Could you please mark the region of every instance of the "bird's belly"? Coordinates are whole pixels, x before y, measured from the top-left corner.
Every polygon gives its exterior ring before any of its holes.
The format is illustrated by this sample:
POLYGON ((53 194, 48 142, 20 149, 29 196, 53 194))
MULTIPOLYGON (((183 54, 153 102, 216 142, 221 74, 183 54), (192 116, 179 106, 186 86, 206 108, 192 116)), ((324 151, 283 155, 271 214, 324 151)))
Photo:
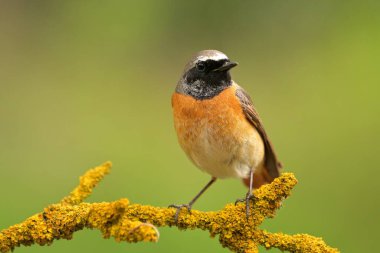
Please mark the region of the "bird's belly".
POLYGON ((197 167, 211 175, 218 178, 236 177, 245 178, 249 175, 250 169, 255 170, 263 164, 264 154, 264 144, 259 134, 253 126, 241 115, 233 107, 220 103, 209 103, 202 101, 196 101, 190 106, 182 107, 181 110, 174 110, 174 121, 180 145, 190 159, 197 167))
POLYGON ((200 128, 199 133, 193 136, 192 140, 181 142, 181 145, 189 157, 197 167, 215 177, 220 178, 235 177, 244 178, 248 176, 251 169, 254 170, 260 165, 263 159, 264 151, 263 145, 260 136, 253 131, 244 132, 244 134, 232 133, 220 136, 218 134, 218 130, 206 123, 198 126, 200 128))

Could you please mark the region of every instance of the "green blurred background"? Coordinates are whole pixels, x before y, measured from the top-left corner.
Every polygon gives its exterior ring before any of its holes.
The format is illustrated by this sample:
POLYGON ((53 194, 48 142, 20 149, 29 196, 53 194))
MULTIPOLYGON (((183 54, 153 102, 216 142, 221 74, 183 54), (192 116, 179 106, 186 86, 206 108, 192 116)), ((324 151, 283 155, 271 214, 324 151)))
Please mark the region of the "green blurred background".
MULTIPOLYGON (((291 198, 286 201, 275 219, 266 221, 263 227, 273 232, 306 233, 323 237, 327 243, 346 252, 374 252, 379 234, 379 168, 378 157, 379 129, 380 5, 379 1, 153 1, 10 1, 0 1, 0 190, 1 194, 0 229, 19 222, 66 195, 78 183, 78 177, 89 168, 108 160, 114 163, 113 171, 95 190, 89 201, 110 201, 127 196, 132 202, 161 206, 186 202, 209 180, 209 176, 196 169, 187 159, 177 143, 172 120, 170 98, 187 60, 196 51, 212 48, 220 50, 241 64, 231 72, 235 80, 251 94, 286 170, 294 172, 299 180, 291 198)), ((226 252, 204 231, 179 232, 176 228, 161 228, 160 243, 125 244, 102 239, 99 231, 84 230, 76 233, 72 241, 61 240, 48 247, 18 248, 17 252, 226 252)), ((239 180, 220 180, 194 207, 201 210, 216 210, 244 195, 246 190, 239 180)))

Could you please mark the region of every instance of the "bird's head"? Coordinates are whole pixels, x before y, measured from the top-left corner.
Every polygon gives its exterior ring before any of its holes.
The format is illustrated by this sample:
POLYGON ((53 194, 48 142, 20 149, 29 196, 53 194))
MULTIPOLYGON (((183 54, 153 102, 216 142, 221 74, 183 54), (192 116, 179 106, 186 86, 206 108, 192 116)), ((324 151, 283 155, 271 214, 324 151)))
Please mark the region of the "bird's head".
POLYGON ((204 50, 195 54, 186 65, 182 76, 178 83, 176 91, 182 93, 193 96, 198 99, 205 99, 210 98, 220 93, 222 90, 231 85, 231 77, 229 70, 237 65, 237 63, 232 61, 222 52, 215 50, 204 50))

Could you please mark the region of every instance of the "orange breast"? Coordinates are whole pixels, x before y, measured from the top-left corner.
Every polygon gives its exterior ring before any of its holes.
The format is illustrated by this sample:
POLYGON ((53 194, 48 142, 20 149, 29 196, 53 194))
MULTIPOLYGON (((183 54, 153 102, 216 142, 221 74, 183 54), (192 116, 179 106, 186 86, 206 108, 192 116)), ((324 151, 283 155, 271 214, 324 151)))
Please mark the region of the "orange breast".
POLYGON ((236 87, 232 86, 211 99, 197 100, 190 96, 177 93, 173 94, 172 99, 175 127, 176 128, 180 143, 190 142, 201 134, 205 125, 211 129, 208 132, 212 138, 228 141, 231 139, 239 139, 238 133, 235 133, 237 129, 248 127, 252 128, 246 120, 239 101, 235 95, 236 87))
POLYGON ((175 128, 177 132, 179 143, 187 155, 198 167, 212 175, 219 178, 230 177, 245 177, 251 168, 258 166, 261 162, 264 150, 261 138, 254 127, 249 123, 245 116, 238 99, 235 95, 236 87, 237 86, 233 85, 211 99, 197 100, 190 96, 177 93, 173 94, 172 100, 175 128))

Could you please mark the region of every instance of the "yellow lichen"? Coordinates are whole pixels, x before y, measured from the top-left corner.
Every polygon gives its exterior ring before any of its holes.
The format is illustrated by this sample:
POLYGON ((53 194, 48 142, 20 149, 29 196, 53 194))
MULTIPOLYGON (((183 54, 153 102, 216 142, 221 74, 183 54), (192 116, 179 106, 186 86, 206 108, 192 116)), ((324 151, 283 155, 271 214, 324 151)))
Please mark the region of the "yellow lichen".
POLYGON ((61 200, 61 203, 64 204, 75 205, 80 203, 89 196, 92 192, 93 188, 95 188, 99 182, 103 179, 105 175, 109 173, 111 168, 112 164, 111 162, 107 162, 103 164, 87 171, 84 175, 80 177, 80 184, 66 197, 61 200))
POLYGON ((158 240, 159 234, 155 226, 176 226, 180 229, 200 229, 209 231, 212 237, 219 235, 219 240, 222 246, 226 247, 235 252, 242 252, 257 253, 259 244, 269 249, 274 247, 284 251, 297 252, 324 252, 328 253, 338 252, 338 250, 327 246, 322 239, 305 234, 288 235, 280 233, 270 233, 257 227, 267 218, 272 218, 284 199, 289 196, 291 189, 298 183, 293 174, 289 173, 284 173, 270 184, 264 186, 254 191, 255 200, 251 207, 253 212, 247 221, 244 204, 235 205, 231 204, 226 205, 222 210, 215 212, 203 212, 194 210, 190 213, 183 209, 176 224, 174 219, 175 209, 155 207, 146 205, 132 204, 125 198, 114 202, 92 203, 82 203, 83 200, 91 194, 92 190, 109 171, 111 164, 108 162, 87 172, 80 180, 80 185, 58 204, 54 204, 45 208, 43 212, 33 216, 21 223, 0 231, 0 252, 8 252, 21 245, 30 245, 34 243, 41 245, 49 245, 56 239, 72 239, 73 233, 84 228, 99 229, 102 233, 104 238, 114 237, 116 241, 136 242, 143 241, 150 241, 154 242, 158 240))

